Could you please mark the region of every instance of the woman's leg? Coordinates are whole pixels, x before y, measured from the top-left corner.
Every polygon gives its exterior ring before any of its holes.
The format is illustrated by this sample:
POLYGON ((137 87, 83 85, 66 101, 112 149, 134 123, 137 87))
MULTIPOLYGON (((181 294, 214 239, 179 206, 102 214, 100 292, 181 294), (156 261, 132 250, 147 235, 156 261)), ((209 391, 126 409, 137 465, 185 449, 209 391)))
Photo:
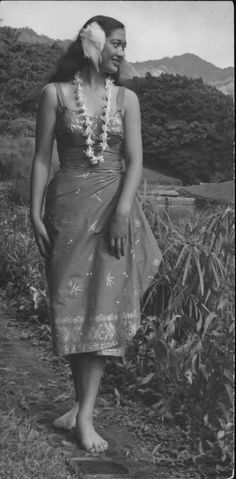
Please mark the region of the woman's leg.
POLYGON ((97 395, 106 360, 105 356, 99 356, 87 353, 75 355, 72 359, 79 384, 78 390, 79 398, 79 410, 76 419, 76 430, 81 443, 82 447, 88 451, 101 452, 107 449, 108 444, 95 430, 93 426, 93 413, 95 402, 97 395))
POLYGON ((72 375, 75 391, 75 402, 72 408, 66 413, 58 418, 54 421, 53 425, 58 428, 68 430, 72 430, 76 425, 76 418, 79 408, 79 381, 77 363, 77 359, 76 361, 74 355, 70 355, 69 358, 72 375))
POLYGON ((101 452, 108 448, 108 443, 101 438, 102 437, 95 432, 93 425, 93 412, 96 398, 106 359, 104 356, 98 356, 87 353, 70 355, 70 363, 75 391, 75 403, 70 411, 65 414, 54 421, 54 426, 63 429, 70 430, 76 427, 77 433, 80 439, 82 446, 87 450, 98 452, 101 452))

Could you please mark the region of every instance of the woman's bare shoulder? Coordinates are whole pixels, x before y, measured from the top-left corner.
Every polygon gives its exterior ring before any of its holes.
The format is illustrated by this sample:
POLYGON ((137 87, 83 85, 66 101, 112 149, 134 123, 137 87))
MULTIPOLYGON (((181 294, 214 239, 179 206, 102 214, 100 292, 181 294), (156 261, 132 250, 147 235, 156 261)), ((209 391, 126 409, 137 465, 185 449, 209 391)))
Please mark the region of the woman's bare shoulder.
POLYGON ((124 103, 124 109, 127 110, 131 108, 139 108, 139 101, 138 97, 135 92, 127 88, 125 88, 124 103))
POLYGON ((53 83, 49 83, 45 85, 44 85, 42 89, 41 90, 41 101, 45 101, 51 103, 51 104, 56 106, 57 102, 57 94, 55 85, 53 83))

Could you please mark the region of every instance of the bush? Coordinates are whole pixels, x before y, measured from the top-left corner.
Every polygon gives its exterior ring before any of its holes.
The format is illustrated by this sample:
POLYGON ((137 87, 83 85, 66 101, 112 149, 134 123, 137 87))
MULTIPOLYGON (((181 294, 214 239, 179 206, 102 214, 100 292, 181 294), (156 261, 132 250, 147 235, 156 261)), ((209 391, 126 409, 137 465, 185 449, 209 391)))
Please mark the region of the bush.
POLYGON ((158 217, 151 204, 146 204, 145 209, 150 222, 163 251, 163 261, 159 275, 155 279, 144 299, 143 310, 146 317, 143 347, 147 355, 146 374, 138 386, 144 396, 147 389, 153 396, 153 404, 158 416, 165 418, 173 417, 181 424, 189 427, 193 436, 197 436, 199 449, 199 461, 207 458, 211 460, 212 467, 227 468, 233 455, 233 387, 234 325, 235 312, 234 307, 234 211, 229 208, 213 213, 195 215, 193 223, 188 221, 185 225, 175 225, 167 218, 165 222, 158 217), (155 350, 155 369, 153 365, 153 356, 150 357, 150 348, 155 350))
MULTIPOLYGON (((16 203, 27 205, 29 204, 30 183, 30 175, 34 153, 34 138, 26 136, 21 136, 17 137, 11 136, 0 137, 0 181, 10 181, 11 185, 11 191, 12 197, 16 203)), ((52 159, 51 176, 56 169, 57 169, 58 165, 56 146, 54 145, 52 159)))

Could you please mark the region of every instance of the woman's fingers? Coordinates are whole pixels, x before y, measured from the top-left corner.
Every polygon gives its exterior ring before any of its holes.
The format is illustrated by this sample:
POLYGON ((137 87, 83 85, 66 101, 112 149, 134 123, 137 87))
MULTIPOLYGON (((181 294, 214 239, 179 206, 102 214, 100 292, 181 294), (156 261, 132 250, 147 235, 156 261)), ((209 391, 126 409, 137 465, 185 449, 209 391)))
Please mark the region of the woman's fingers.
POLYGON ((110 251, 111 255, 113 255, 118 259, 120 259, 120 257, 125 255, 125 247, 126 237, 111 237, 110 242, 110 251))
POLYGON ((121 255, 124 256, 125 254, 125 247, 126 237, 122 237, 121 240, 121 255))
POLYGON ((115 251, 114 252, 115 248, 115 237, 111 237, 110 240, 110 254, 113 255, 114 255, 115 251))
POLYGON ((121 238, 119 237, 116 238, 115 247, 115 255, 117 259, 120 259, 121 253, 121 238))
POLYGON ((44 227, 42 232, 42 236, 45 243, 48 249, 49 248, 51 247, 51 244, 46 228, 44 227))
POLYGON ((37 239, 37 245, 39 249, 40 254, 44 257, 48 257, 49 255, 49 250, 44 241, 42 237, 41 237, 37 239))
POLYGON ((40 253, 43 257, 48 257, 50 253, 51 245, 51 243, 46 231, 44 231, 40 234, 36 235, 36 242, 39 249, 40 253))

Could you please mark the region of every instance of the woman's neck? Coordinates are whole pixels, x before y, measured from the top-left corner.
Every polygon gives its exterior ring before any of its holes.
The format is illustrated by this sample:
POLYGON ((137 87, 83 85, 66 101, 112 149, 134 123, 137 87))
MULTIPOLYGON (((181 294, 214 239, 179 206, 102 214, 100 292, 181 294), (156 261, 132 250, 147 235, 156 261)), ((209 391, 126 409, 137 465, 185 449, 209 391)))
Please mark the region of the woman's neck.
POLYGON ((97 71, 93 65, 87 65, 81 70, 80 74, 82 81, 86 83, 88 87, 92 88, 96 89, 94 88, 100 87, 105 85, 106 75, 106 74, 97 71))

